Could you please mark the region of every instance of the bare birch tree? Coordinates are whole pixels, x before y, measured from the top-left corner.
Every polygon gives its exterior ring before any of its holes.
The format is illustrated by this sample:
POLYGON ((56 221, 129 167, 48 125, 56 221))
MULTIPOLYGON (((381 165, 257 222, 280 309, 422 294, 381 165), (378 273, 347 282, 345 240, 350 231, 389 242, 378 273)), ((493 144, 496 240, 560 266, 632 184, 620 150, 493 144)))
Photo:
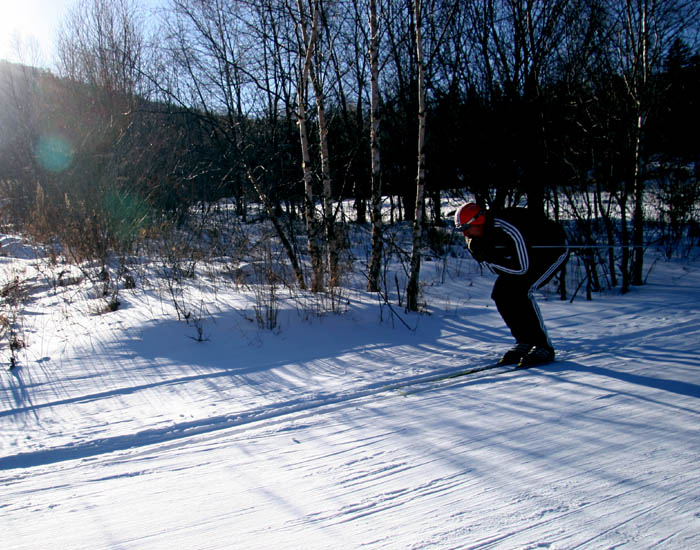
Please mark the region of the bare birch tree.
POLYGON ((369 0, 369 48, 368 55, 370 59, 370 145, 371 167, 371 187, 372 191, 370 212, 372 228, 371 245, 371 255, 369 265, 367 290, 376 293, 379 289, 379 278, 381 267, 383 246, 382 195, 381 160, 379 139, 380 133, 379 104, 379 57, 380 39, 377 12, 377 0, 369 0))
POLYGON ((410 263, 409 279, 407 287, 407 310, 412 311, 419 311, 419 283, 421 259, 421 252, 423 237, 423 222, 425 183, 425 144, 426 122, 425 97, 425 71, 423 55, 422 30, 422 0, 414 0, 413 5, 414 16, 416 59, 418 71, 417 86, 418 108, 417 161, 415 218, 414 216, 412 239, 412 251, 410 263))
POLYGON ((317 0, 313 0, 311 7, 311 13, 307 14, 303 0, 297 0, 297 27, 300 38, 298 39, 299 49, 297 87, 297 123, 299 130, 302 160, 302 167, 305 197, 304 205, 309 253, 311 258, 312 268, 312 277, 311 290, 318 293, 324 289, 324 284, 321 236, 321 226, 316 214, 316 202, 313 185, 314 176, 311 159, 307 109, 308 103, 308 91, 312 68, 314 51, 318 35, 319 19, 320 14, 317 0), (309 18, 312 24, 309 30, 309 18))
POLYGON ((337 210, 333 203, 332 183, 330 162, 329 127, 326 103, 327 90, 326 73, 326 62, 333 59, 333 30, 330 21, 335 15, 326 9, 320 0, 297 0, 296 13, 291 12, 299 32, 298 107, 298 120, 302 152, 302 163, 305 187, 305 211, 313 271, 312 291, 322 291, 325 287, 325 275, 328 274, 328 285, 331 290, 339 284, 339 247, 335 225, 337 210), (310 138, 308 128, 308 90, 309 84, 313 91, 318 131, 318 141, 321 190, 321 220, 317 220, 316 201, 313 189, 314 173, 312 168, 310 150, 310 138), (324 248, 326 257, 325 266, 322 256, 324 248))
MULTIPOLYGON (((332 40, 321 48, 318 40, 314 45, 314 61, 310 67, 310 74, 315 100, 318 123, 320 167, 322 186, 322 217, 326 243, 329 288, 333 289, 340 283, 338 252, 338 245, 335 228, 336 210, 333 205, 332 183, 330 163, 329 134, 329 122, 327 117, 325 81, 323 74, 323 64, 326 57, 332 57, 331 51, 333 46, 332 40)), ((320 19, 324 21, 325 34, 330 40, 331 32, 329 22, 330 14, 325 10, 322 17, 315 23, 320 24, 320 19)), ((324 4, 317 0, 313 0, 315 14, 324 10, 324 4)))

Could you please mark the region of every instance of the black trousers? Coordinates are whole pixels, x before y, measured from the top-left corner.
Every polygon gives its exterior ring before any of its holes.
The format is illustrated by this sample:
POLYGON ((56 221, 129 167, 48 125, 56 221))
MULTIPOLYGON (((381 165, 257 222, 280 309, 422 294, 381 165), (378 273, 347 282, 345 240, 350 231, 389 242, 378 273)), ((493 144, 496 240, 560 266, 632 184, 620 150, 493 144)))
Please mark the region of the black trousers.
POLYGON ((523 275, 500 274, 495 282, 491 296, 495 303, 500 314, 511 332, 517 343, 526 343, 535 346, 546 346, 553 347, 549 337, 539 308, 534 298, 534 291, 546 285, 565 264, 569 253, 564 253, 552 263, 547 263, 544 267, 531 266, 527 273, 523 275))

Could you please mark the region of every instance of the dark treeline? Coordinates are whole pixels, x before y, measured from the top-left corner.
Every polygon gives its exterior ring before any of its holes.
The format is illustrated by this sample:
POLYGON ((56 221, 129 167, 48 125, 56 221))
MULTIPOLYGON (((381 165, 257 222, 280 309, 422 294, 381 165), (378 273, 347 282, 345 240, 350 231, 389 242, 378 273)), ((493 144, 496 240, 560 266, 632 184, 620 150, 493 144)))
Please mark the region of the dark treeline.
MULTIPOLYGON (((157 16, 157 28, 135 0, 79 0, 58 34, 56 67, 51 72, 0 62, 0 183, 6 221, 46 242, 57 240, 78 260, 128 252, 140 242, 188 223, 193 207, 229 197, 243 221, 253 206, 272 222, 300 287, 321 290, 338 284, 338 254, 345 222, 369 223, 373 228, 372 265, 382 256, 380 204, 390 207, 391 221, 408 220, 440 227, 447 213, 440 211, 440 196, 475 197, 494 209, 518 203, 572 221, 568 231, 575 243, 609 245, 583 254, 593 287, 601 285, 599 272, 624 290, 643 281, 643 250, 651 239, 662 238, 670 254, 698 235, 698 178, 700 154, 700 59, 697 38, 700 9, 695 1, 449 0, 285 0, 217 1, 173 0, 157 16), (338 207, 341 198, 354 204, 352 220, 338 207), (312 276, 307 278, 300 255, 311 259, 312 276), (419 134, 424 131, 424 149, 418 151, 419 134)), ((368 288, 376 290, 378 271, 370 267, 368 288)))

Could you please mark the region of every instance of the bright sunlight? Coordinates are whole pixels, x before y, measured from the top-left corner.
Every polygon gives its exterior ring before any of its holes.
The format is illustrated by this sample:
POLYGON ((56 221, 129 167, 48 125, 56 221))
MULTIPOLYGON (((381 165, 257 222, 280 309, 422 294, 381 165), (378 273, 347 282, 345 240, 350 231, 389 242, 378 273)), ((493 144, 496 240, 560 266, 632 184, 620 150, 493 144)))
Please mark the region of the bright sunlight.
POLYGON ((73 4, 73 0, 0 0, 0 58, 15 62, 28 62, 32 64, 52 57, 52 48, 58 24, 69 7, 73 4))

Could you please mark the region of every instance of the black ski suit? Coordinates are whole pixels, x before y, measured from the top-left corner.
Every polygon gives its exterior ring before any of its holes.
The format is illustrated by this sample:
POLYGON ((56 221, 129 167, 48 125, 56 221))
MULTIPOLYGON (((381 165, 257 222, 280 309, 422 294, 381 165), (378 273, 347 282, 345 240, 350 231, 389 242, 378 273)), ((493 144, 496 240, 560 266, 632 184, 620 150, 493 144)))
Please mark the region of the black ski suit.
POLYGON ((491 296, 495 302, 498 310, 517 343, 553 347, 546 330, 542 316, 533 296, 534 290, 542 287, 563 267, 568 257, 565 232, 559 224, 541 215, 535 214, 525 208, 510 208, 494 213, 488 213, 485 224, 483 237, 468 239, 468 247, 474 259, 487 266, 498 275, 491 296))

